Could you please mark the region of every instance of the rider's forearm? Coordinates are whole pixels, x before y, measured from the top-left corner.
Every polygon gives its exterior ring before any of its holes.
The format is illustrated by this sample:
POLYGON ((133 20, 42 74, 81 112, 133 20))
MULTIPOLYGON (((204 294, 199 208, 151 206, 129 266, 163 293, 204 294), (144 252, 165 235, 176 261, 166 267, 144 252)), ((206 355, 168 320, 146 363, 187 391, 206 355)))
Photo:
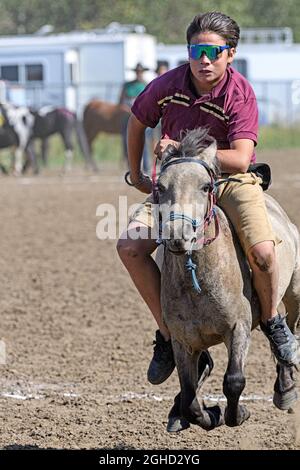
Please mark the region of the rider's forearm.
POLYGON ((231 149, 226 150, 217 150, 217 158, 220 166, 221 172, 226 173, 245 173, 249 166, 252 157, 237 150, 231 149))
POLYGON ((128 156, 131 178, 132 180, 138 178, 140 174, 141 162, 145 140, 145 131, 146 127, 133 115, 131 115, 128 122, 127 139, 128 152, 128 156))

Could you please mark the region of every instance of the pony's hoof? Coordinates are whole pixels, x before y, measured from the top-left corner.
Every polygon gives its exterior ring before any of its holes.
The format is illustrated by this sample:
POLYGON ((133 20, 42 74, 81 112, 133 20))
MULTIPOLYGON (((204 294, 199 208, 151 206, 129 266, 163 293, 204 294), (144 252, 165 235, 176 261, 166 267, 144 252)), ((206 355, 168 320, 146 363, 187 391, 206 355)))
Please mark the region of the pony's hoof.
POLYGON ((184 418, 179 416, 175 416, 173 417, 169 417, 167 427, 167 432, 174 433, 182 431, 189 428, 190 427, 190 423, 184 418))
POLYGON ((228 412, 228 408, 226 408, 225 413, 225 424, 230 427, 234 427, 242 425, 250 416, 250 413, 247 408, 243 405, 239 405, 238 407, 238 411, 236 419, 233 419, 228 412))
POLYGON ((283 411, 288 410, 294 406, 298 398, 298 394, 296 389, 295 387, 290 390, 284 393, 274 392, 273 399, 273 403, 275 407, 283 411))
POLYGON ((216 406, 210 407, 205 407, 205 410, 208 415, 210 422, 211 423, 207 426, 201 426, 203 427, 207 430, 211 430, 224 424, 224 419, 223 415, 222 410, 217 404, 216 406))

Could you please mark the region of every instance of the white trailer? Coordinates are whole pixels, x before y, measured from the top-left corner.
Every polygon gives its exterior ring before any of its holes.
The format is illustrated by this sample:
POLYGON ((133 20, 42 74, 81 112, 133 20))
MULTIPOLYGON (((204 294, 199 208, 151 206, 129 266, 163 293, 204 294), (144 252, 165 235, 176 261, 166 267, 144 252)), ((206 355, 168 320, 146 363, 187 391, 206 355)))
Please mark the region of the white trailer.
POLYGON ((119 96, 122 82, 135 78, 132 70, 138 61, 151 70, 145 73, 145 80, 151 80, 154 76, 154 72, 156 65, 156 42, 153 36, 146 34, 143 26, 135 25, 123 26, 116 24, 112 24, 104 30, 83 32, 73 32, 64 34, 41 36, 35 35, 0 37, 0 80, 7 85, 7 98, 16 104, 23 104, 38 107, 45 105, 65 106, 72 110, 81 112, 84 105, 92 98, 96 97, 107 101, 116 102, 119 96))

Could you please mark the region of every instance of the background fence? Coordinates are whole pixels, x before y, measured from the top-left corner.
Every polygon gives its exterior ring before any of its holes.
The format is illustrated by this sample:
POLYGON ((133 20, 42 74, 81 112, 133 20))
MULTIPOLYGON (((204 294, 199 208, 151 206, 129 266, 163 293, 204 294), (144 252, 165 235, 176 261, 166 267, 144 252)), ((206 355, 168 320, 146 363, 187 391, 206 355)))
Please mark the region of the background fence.
MULTIPOLYGON (((80 118, 84 107, 91 99, 96 98, 110 102, 118 102, 122 84, 117 82, 87 83, 82 83, 70 86, 69 84, 59 83, 47 84, 49 83, 37 83, 24 86, 13 84, 6 82, 5 87, 5 98, 10 101, 18 105, 24 105, 33 107, 38 109, 43 106, 50 105, 58 107, 63 106, 77 112, 80 118)), ((257 81, 251 82, 257 97, 261 125, 271 125, 275 124, 283 126, 291 126, 300 122, 300 80, 292 81, 257 81)))

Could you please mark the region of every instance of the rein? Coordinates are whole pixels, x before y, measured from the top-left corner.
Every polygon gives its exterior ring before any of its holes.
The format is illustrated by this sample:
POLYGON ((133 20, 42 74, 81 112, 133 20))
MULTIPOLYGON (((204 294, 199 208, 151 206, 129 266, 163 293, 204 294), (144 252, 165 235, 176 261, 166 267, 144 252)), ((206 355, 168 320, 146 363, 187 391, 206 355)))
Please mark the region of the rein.
MULTIPOLYGON (((193 158, 175 158, 171 156, 165 160, 161 168, 161 173, 167 169, 170 165, 185 163, 189 162, 194 163, 198 163, 206 169, 211 179, 208 197, 209 198, 207 212, 203 222, 192 218, 182 213, 171 212, 169 221, 180 220, 185 220, 191 224, 195 234, 195 238, 193 238, 190 250, 186 251, 187 260, 185 264, 187 271, 191 273, 193 288, 199 293, 201 293, 201 288, 196 275, 197 266, 192 259, 193 246, 201 243, 203 247, 209 245, 219 236, 219 221, 216 209, 216 191, 219 185, 231 181, 240 182, 239 179, 229 177, 218 181, 216 181, 214 173, 205 161, 193 158), (201 227, 203 228, 203 233, 205 233, 205 229, 209 226, 214 218, 215 224, 215 233, 213 237, 205 238, 205 234, 202 238, 197 239, 196 234, 197 229, 201 227)), ((157 158, 153 166, 152 177, 152 188, 154 203, 159 204, 159 195, 157 183, 157 171, 156 173, 157 158)), ((165 240, 161 239, 162 231, 162 226, 160 222, 159 227, 159 238, 157 241, 158 244, 165 244, 165 240)))

